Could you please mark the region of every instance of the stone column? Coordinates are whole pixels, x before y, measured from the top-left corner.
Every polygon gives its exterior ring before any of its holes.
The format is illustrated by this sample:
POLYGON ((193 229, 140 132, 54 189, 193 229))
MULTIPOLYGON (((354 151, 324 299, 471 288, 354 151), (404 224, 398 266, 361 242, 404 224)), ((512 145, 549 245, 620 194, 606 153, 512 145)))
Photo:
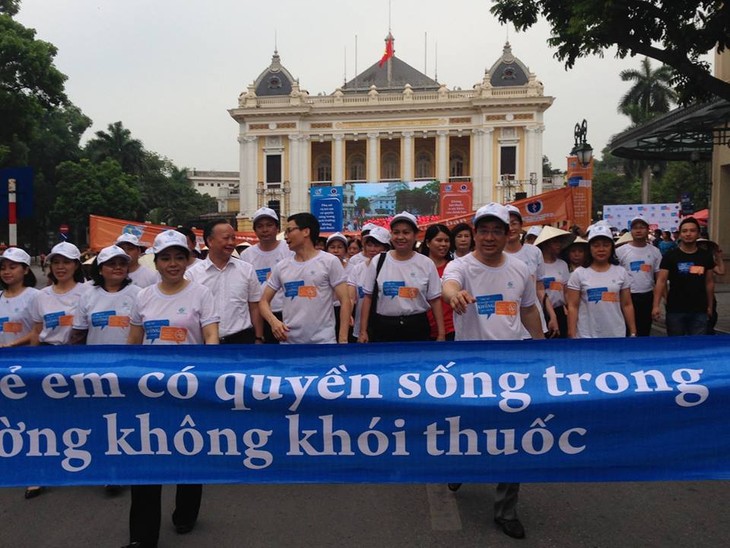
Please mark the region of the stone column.
POLYGON ((490 202, 495 201, 494 190, 493 167, 493 144, 494 128, 484 128, 484 133, 481 139, 481 144, 483 159, 481 168, 482 176, 482 203, 474 205, 480 206, 490 202))
POLYGON ((379 145, 378 141, 379 133, 368 133, 367 136, 368 141, 367 144, 367 171, 366 176, 367 182, 371 183, 378 182, 380 179, 378 171, 379 163, 379 145))
POLYGON ((301 173, 301 162, 302 164, 300 145, 299 147, 300 136, 296 134, 291 134, 288 136, 289 142, 289 170, 285 180, 289 179, 288 194, 282 204, 282 217, 285 218, 293 213, 290 209, 292 205, 291 202, 291 190, 299 188, 302 184, 301 173))
POLYGON ((414 179, 414 151, 413 132, 402 132, 401 148, 401 152, 403 160, 403 168, 401 180, 405 182, 412 182, 414 179))
POLYGON ((440 182, 448 182, 449 176, 448 147, 448 130, 440 130, 436 132, 437 134, 437 177, 440 182))
POLYGON ((239 215, 239 228, 244 225, 243 229, 249 229, 248 225, 250 224, 253 214, 257 208, 257 200, 258 164, 257 160, 258 146, 258 137, 241 134, 238 139, 239 143, 239 215))
POLYGON ((543 162, 543 134, 545 129, 544 125, 540 125, 534 128, 534 139, 535 171, 538 183, 535 190, 536 194, 539 194, 543 192, 543 178, 542 174, 543 162))
POLYGON ((298 137, 300 142, 299 151, 299 184, 295 185, 291 185, 291 214, 310 211, 309 202, 309 186, 311 178, 311 165, 310 136, 303 135, 298 137))
POLYGON ((345 179, 345 159, 344 134, 335 134, 333 137, 334 144, 333 149, 333 161, 332 170, 333 168, 332 178, 333 186, 342 186, 345 179))
POLYGON ((471 149, 474 152, 470 162, 471 170, 471 178, 473 189, 473 204, 475 210, 482 205, 484 205, 484 180, 482 167, 484 156, 484 151, 482 147, 482 141, 484 133, 483 129, 477 128, 472 131, 473 141, 471 149))

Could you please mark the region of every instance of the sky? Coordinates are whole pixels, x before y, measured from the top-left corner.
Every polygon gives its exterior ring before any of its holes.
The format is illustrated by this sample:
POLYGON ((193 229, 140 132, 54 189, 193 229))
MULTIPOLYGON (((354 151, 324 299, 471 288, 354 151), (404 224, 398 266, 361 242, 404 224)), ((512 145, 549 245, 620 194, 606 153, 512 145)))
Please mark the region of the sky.
POLYGON ((55 65, 67 76, 66 91, 72 102, 94 121, 85 138, 119 120, 149 150, 170 158, 177 166, 202 170, 238 170, 238 127, 227 111, 236 107, 239 94, 269 65, 276 46, 282 63, 311 95, 332 93, 341 84, 380 59, 389 25, 395 38, 396 56, 450 88, 471 89, 500 56, 507 38, 514 54, 543 82, 545 94, 556 98, 544 116, 543 151, 555 168, 565 169, 565 158, 573 146, 573 127, 584 118, 588 121, 587 139, 598 155, 613 136, 627 128, 630 120, 616 111, 617 103, 630 86, 618 77, 622 69, 638 68, 641 58, 616 59, 613 53, 580 59, 570 71, 554 58, 555 50, 548 47, 549 27, 543 22, 520 34, 498 23, 490 13, 491 0, 390 0, 378 0, 367 2, 352 0, 276 0, 267 2, 238 0, 23 0, 16 20, 37 31, 36 38, 50 42, 58 48, 55 65))

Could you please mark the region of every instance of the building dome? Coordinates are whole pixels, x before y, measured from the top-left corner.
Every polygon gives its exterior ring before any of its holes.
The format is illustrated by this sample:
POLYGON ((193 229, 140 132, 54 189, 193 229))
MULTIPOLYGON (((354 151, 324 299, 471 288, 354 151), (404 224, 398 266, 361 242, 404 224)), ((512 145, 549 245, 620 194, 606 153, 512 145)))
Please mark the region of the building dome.
POLYGON ((255 81, 253 86, 257 97, 289 95, 292 91, 295 80, 286 68, 281 65, 280 58, 277 50, 275 49, 270 66, 261 73, 255 81))
POLYGON ((511 45, 507 41, 504 47, 502 56, 496 61, 488 71, 489 77, 489 82, 492 87, 507 87, 522 86, 528 84, 530 72, 526 65, 512 54, 511 45))

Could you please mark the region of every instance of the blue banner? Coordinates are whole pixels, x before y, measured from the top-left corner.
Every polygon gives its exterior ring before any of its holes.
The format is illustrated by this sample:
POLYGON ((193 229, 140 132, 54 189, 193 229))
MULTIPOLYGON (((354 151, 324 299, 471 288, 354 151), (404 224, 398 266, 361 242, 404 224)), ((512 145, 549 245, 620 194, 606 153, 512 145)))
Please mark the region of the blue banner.
POLYGON ((710 337, 347 345, 163 346, 122 346, 7 348, 0 351, 0 486, 166 483, 427 482, 535 482, 730 479, 730 428, 727 414, 730 397, 730 337, 710 337))
POLYGON ((343 230, 343 186, 331 187, 310 187, 310 207, 312 214, 319 220, 321 232, 337 232, 343 230))

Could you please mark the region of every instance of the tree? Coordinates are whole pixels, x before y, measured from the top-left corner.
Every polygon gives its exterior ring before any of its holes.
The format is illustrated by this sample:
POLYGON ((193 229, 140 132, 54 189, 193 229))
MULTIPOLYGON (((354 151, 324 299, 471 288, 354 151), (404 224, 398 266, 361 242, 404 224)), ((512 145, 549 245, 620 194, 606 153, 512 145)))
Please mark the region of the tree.
POLYGON ((370 211, 371 206, 370 201, 367 197, 362 196, 357 198, 356 203, 356 208, 358 212, 363 212, 366 216, 370 211))
POLYGON ((710 190, 709 165, 703 162, 670 162, 664 174, 652 184, 651 194, 653 203, 672 203, 679 202, 683 193, 691 194, 695 210, 703 209, 708 207, 710 190))
POLYGON ((108 125, 108 132, 100 131, 95 132, 96 137, 87 143, 85 150, 89 158, 98 163, 106 159, 115 159, 127 173, 138 175, 142 173, 144 161, 144 148, 141 141, 132 137, 130 130, 124 128, 121 120, 108 125))
POLYGON ((501 23, 511 22, 518 31, 530 28, 543 16, 551 27, 550 46, 558 48, 555 57, 564 62, 567 68, 572 68, 578 58, 594 54, 601 55, 612 46, 617 46, 617 57, 641 55, 655 59, 675 70, 672 81, 683 104, 696 100, 709 100, 715 95, 730 101, 730 83, 713 76, 709 64, 700 57, 716 47, 720 52, 730 45, 730 3, 716 0, 647 0, 632 2, 625 0, 606 2, 602 0, 585 0, 569 2, 562 0, 495 0, 491 10, 501 23))
POLYGON ((642 61, 640 70, 628 69, 621 71, 620 76, 623 82, 633 82, 632 87, 624 94, 619 103, 618 111, 629 116, 634 126, 642 125, 657 115, 667 113, 670 109, 672 103, 676 102, 676 94, 671 86, 672 72, 669 66, 663 65, 654 70, 651 66, 649 58, 645 57, 642 61))

